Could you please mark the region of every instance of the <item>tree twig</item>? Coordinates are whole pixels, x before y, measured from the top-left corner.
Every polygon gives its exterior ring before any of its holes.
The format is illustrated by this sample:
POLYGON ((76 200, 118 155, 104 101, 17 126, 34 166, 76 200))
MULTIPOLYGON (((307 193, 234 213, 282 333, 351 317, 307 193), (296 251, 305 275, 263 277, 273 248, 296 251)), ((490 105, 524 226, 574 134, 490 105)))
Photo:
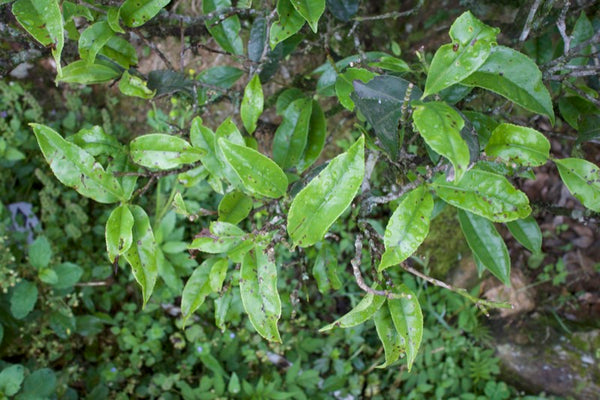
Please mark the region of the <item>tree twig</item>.
POLYGON ((524 25, 523 30, 519 38, 519 42, 524 42, 527 38, 529 34, 532 27, 532 23, 538 8, 542 2, 542 0, 535 0, 533 4, 530 9, 527 19, 524 25))

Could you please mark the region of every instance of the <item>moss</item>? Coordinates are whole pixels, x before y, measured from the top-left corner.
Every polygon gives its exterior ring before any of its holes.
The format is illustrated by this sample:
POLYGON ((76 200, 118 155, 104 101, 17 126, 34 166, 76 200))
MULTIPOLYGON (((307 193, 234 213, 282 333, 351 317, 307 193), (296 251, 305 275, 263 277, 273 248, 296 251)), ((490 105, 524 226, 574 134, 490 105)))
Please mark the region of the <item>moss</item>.
POLYGON ((446 206, 438 216, 432 220, 428 237, 418 249, 418 253, 421 257, 428 258, 431 276, 438 278, 444 278, 447 274, 469 250, 468 246, 461 231, 455 207, 446 206))

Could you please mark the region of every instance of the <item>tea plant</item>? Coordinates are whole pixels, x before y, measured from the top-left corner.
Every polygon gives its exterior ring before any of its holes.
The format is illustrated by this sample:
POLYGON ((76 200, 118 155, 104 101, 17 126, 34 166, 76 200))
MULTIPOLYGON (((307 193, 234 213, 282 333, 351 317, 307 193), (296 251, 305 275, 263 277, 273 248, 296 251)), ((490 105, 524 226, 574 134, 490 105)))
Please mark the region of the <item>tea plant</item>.
MULTIPOLYGON (((316 316, 326 332, 337 327, 352 328, 372 320, 386 357, 378 367, 386 367, 405 357, 408 370, 414 365, 423 337, 423 315, 418 295, 403 282, 401 271, 465 297, 486 312, 487 308, 511 306, 486 300, 420 272, 411 258, 426 238, 432 221, 444 207, 456 207, 462 230, 481 274, 488 271, 506 285, 510 285, 510 258, 505 244, 494 224, 504 223, 518 242, 533 252, 540 252, 541 236, 527 196, 514 185, 515 178, 533 179, 535 167, 553 162, 568 190, 588 209, 587 215, 600 212, 600 169, 581 157, 557 158, 551 155, 550 142, 542 132, 464 106, 463 99, 489 90, 517 106, 517 112, 532 112, 555 124, 553 101, 535 61, 512 47, 498 44, 499 29, 487 25, 467 11, 458 17, 449 29, 450 42, 439 47, 430 61, 422 52, 416 66, 387 53, 362 51, 336 61, 331 57, 313 73, 319 77, 313 89, 289 87, 268 98, 263 90, 284 58, 314 38, 328 42, 319 30, 325 25, 324 12, 340 20, 360 22, 358 1, 278 0, 275 8, 270 2, 216 0, 202 1, 202 16, 187 16, 165 9, 169 0, 86 1, 16 0, 11 10, 22 27, 41 44, 49 47, 57 68, 56 82, 89 85, 116 81, 122 94, 147 99, 167 95, 187 104, 174 124, 154 112, 154 126, 162 131, 120 141, 100 126, 88 127, 69 137, 42 123, 30 124, 42 153, 58 181, 85 197, 112 207, 104 228, 108 259, 116 267, 126 261, 141 289, 143 306, 148 306, 158 281, 181 296, 180 310, 184 327, 209 298, 213 300, 216 325, 225 328, 234 304, 241 305, 254 329, 268 341, 281 342, 282 302, 278 280, 286 264, 311 271, 323 296, 342 288, 338 253, 353 250, 350 265, 356 284, 365 294, 352 310, 335 321, 316 316), (136 68, 138 58, 132 39, 137 36, 156 49, 144 32, 163 24, 165 32, 174 29, 181 35, 181 65, 178 72, 161 52, 169 69, 142 74, 136 68), (331 96, 361 121, 352 135, 345 134, 342 153, 324 162, 321 155, 328 139, 328 113, 322 107, 331 96), (243 61, 244 71, 230 66, 213 67, 192 78, 184 73, 184 54, 193 48, 208 47, 201 41, 206 33, 222 48, 210 50, 243 61), (242 130, 232 118, 226 118, 214 132, 197 113, 226 97, 238 104, 242 130), (265 107, 274 107, 281 119, 267 151, 257 132, 265 107), (193 239, 174 227, 172 209, 195 223, 193 239), (76 46, 80 58, 63 63, 65 44, 76 46), (246 76, 244 93, 235 93, 231 88, 240 77, 246 76), (186 250, 198 255, 201 265, 183 261, 186 250), (156 200, 144 196, 155 187, 156 200), (205 29, 190 29, 204 22, 205 29)), ((559 26, 566 54, 550 61, 546 72, 568 95, 560 112, 576 128, 598 117, 598 101, 585 82, 585 74, 575 75, 597 50, 598 35, 589 30, 591 23, 583 13, 570 36, 559 26)), ((577 140, 581 142, 597 137, 597 131, 583 129, 577 140)), ((268 390, 262 382, 247 393, 268 390)))

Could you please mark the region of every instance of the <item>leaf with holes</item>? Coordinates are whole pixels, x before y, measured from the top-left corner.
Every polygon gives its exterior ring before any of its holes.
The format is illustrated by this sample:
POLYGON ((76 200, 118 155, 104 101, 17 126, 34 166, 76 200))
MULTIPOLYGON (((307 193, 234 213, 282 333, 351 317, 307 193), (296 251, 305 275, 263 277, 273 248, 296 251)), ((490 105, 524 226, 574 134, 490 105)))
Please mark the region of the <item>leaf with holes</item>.
POLYGON ((287 230, 295 246, 308 247, 321 240, 330 227, 351 203, 359 189, 364 176, 364 139, 362 135, 346 152, 334 158, 325 169, 298 193, 294 199, 289 210, 287 230))
POLYGON ((105 172, 104 167, 95 161, 94 157, 79 147, 65 140, 55 131, 45 125, 37 124, 31 124, 43 155, 55 175, 61 183, 74 189, 84 196, 91 198, 100 203, 113 203, 124 199, 123 189, 117 180, 112 174, 105 172))
POLYGON ((271 24, 269 35, 269 41, 271 49, 274 49, 276 45, 293 35, 301 29, 305 22, 305 20, 302 15, 297 12, 292 4, 291 0, 277 0, 277 12, 279 19, 271 24))
POLYGON ((394 289, 394 291, 404 296, 396 299, 388 299, 387 303, 389 308, 393 323, 398 333, 403 340, 407 359, 407 367, 410 372, 422 341, 423 331, 423 317, 420 305, 416 296, 412 291, 402 284, 394 289))
POLYGON ((513 162, 523 166, 539 166, 545 164, 549 157, 550 143, 543 134, 531 128, 505 123, 499 125, 493 132, 485 148, 486 154, 491 157, 498 157, 509 162, 513 162))
POLYGON ((375 314, 373 318, 378 336, 383 345, 385 356, 385 362, 382 364, 377 366, 377 368, 386 368, 399 359, 399 358, 405 350, 405 346, 404 339, 399 334, 394 325, 388 304, 383 304, 375 314))
POLYGON ((170 0, 126 0, 119 9, 121 18, 122 18, 126 26, 133 27, 139 27, 147 22, 160 12, 160 10, 170 3, 170 0))
POLYGON ((244 257, 241 264, 240 277, 240 293, 244 309, 248 315, 253 326, 258 333, 267 340, 271 341, 282 342, 277 327, 277 323, 281 315, 281 303, 277 289, 277 268, 274 262, 265 253, 265 249, 259 246, 255 246, 254 249, 250 250, 244 257))
POLYGON ((222 222, 212 222, 209 229, 204 229, 199 233, 188 247, 190 249, 200 250, 200 251, 213 254, 224 253, 237 247, 244 241, 246 233, 241 229, 234 225, 226 222, 222 222))

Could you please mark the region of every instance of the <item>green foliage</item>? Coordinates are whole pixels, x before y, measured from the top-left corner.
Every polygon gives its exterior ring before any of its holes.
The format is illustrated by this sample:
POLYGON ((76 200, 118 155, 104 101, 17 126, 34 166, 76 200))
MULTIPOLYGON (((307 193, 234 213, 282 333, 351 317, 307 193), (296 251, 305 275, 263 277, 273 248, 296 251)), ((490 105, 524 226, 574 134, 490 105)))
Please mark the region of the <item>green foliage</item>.
MULTIPOLYGON (((52 120, 44 118, 42 107, 18 85, 3 85, 1 105, 12 113, 1 121, 0 160, 12 172, 0 180, 8 188, 18 181, 20 190, 1 201, 16 204, 41 186, 34 208, 43 224, 14 234, 10 217, 1 209, 2 304, 7 311, 0 320, 6 354, 27 354, 27 363, 0 366, 0 389, 5 396, 75 398, 75 385, 91 398, 326 398, 343 395, 396 398, 449 397, 506 399, 515 393, 496 379, 500 370, 491 351, 474 344, 450 324, 472 335, 478 324, 471 301, 487 307, 503 307, 460 289, 442 292, 415 282, 405 261, 420 261, 419 251, 443 206, 458 214, 459 225, 480 269, 510 285, 510 258, 504 241, 493 223, 505 223, 517 241, 536 255, 541 255, 541 233, 526 194, 517 188, 514 177, 533 175, 532 168, 553 161, 569 191, 588 209, 600 213, 600 169, 580 157, 555 158, 543 133, 487 111, 494 105, 484 89, 556 124, 551 93, 544 84, 538 58, 496 43, 499 30, 483 23, 467 10, 450 27, 451 42, 432 50, 431 62, 421 51, 416 65, 402 59, 397 42, 391 54, 376 52, 349 54, 336 34, 331 39, 346 57, 334 61, 327 44, 328 62, 276 91, 271 79, 288 56, 330 33, 335 20, 361 22, 357 0, 278 0, 274 10, 270 3, 221 0, 202 1, 202 15, 196 19, 167 8, 168 0, 127 0, 119 6, 96 1, 82 3, 18 0, 11 6, 17 22, 37 41, 50 48, 57 66, 57 82, 87 85, 114 82, 128 101, 105 99, 110 113, 90 109, 81 98, 93 92, 85 87, 68 99, 52 120), (162 52, 167 69, 140 73, 135 37, 141 35, 155 52, 153 31, 175 27, 181 41, 179 72, 162 52), (222 64, 198 72, 185 70, 185 53, 199 47, 243 62, 244 69, 222 64), (134 99, 139 102, 154 99, 145 125, 136 120, 126 128, 118 124, 119 109, 134 99), (354 128, 330 137, 334 115, 341 109, 354 119, 354 128), (24 347, 32 336, 50 342, 49 350, 35 362, 43 346, 24 347), (95 364, 91 372, 54 368, 59 357, 64 365, 95 364), (223 120, 218 105, 228 99, 235 111, 223 120), (282 121, 265 135, 273 110, 282 121), (372 378, 372 369, 391 367, 402 362, 401 371, 391 368, 372 378), (205 46, 209 35, 221 49, 205 46), (163 112, 164 98, 170 99, 171 111, 163 112), (313 337, 317 328, 328 335, 313 337), (57 186, 50 173, 68 189, 57 186), (15 239, 5 243, 8 230, 15 239)), ((558 101, 563 120, 580 131, 578 143, 597 137, 593 122, 599 113, 588 86, 582 83, 558 101)), ((572 31, 574 46, 592 38, 593 26, 582 13, 572 31)), ((586 65, 592 46, 569 65, 586 65)))

